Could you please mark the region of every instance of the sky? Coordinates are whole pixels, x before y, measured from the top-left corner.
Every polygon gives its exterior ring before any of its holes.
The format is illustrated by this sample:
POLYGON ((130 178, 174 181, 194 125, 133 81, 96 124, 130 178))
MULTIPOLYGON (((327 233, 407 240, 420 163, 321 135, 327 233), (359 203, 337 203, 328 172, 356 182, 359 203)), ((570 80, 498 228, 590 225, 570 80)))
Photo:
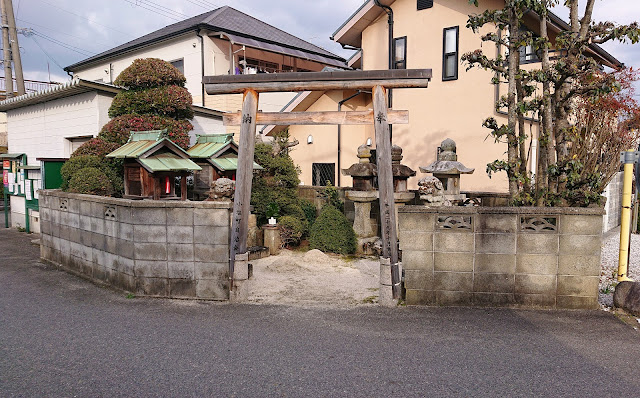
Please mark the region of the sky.
MULTIPOLYGON (((211 10, 224 5, 230 6, 312 43, 347 58, 350 54, 328 38, 365 0, 237 0, 233 1, 215 0, 13 0, 17 27, 24 29, 19 39, 25 79, 62 82, 70 79, 62 68, 168 25, 211 10)), ((640 18, 640 0, 596 0, 594 15, 596 21, 612 21, 623 24, 640 18)), ((640 45, 609 43, 602 46, 629 67, 640 68, 640 45)), ((562 6, 553 11, 567 20, 568 13, 562 6)))

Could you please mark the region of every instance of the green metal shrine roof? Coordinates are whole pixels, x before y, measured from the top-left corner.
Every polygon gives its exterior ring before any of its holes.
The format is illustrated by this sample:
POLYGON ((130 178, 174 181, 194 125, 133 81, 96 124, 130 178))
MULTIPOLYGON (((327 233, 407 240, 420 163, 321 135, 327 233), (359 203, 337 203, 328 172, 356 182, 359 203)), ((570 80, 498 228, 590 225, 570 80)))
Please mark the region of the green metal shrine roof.
POLYGON ((106 157, 115 158, 131 158, 136 159, 153 149, 162 146, 164 143, 174 151, 182 153, 188 156, 185 151, 166 137, 167 129, 164 130, 156 130, 137 132, 132 132, 127 143, 114 151, 106 155, 106 157))
POLYGON ((166 152, 137 160, 147 169, 153 172, 167 172, 192 171, 201 170, 201 167, 189 159, 182 158, 175 154, 166 152))
POLYGON ((233 140, 233 134, 214 134, 210 135, 197 135, 197 139, 196 144, 187 151, 190 157, 204 159, 217 156, 222 151, 230 146, 237 148, 237 144, 233 140))
MULTIPOLYGON (((227 157, 225 158, 218 158, 210 159, 210 162, 220 170, 225 171, 237 170, 238 164, 238 157, 227 157)), ((253 162, 253 170, 262 170, 263 168, 258 163, 253 162)))

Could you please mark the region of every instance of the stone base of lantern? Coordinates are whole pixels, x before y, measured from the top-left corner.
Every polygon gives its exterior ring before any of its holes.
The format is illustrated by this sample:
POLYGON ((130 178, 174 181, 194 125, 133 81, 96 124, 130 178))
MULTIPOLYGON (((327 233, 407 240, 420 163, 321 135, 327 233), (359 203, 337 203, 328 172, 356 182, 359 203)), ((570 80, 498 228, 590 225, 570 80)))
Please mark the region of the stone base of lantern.
POLYGON ((267 224, 262 226, 264 234, 264 246, 268 248, 270 255, 276 255, 280 252, 281 244, 280 232, 277 225, 278 224, 272 225, 267 224))

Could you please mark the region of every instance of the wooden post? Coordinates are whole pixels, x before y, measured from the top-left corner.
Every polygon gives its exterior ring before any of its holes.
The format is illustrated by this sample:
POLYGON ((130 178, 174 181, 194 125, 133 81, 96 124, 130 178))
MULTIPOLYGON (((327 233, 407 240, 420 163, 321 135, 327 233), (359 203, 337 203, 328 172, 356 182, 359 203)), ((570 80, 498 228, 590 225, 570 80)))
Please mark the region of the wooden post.
POLYGON ((187 199, 187 175, 186 173, 182 173, 181 178, 181 186, 180 184, 181 190, 181 199, 182 201, 186 201, 187 199))
POLYGON ((230 248, 230 259, 229 266, 230 290, 233 290, 233 284, 235 260, 236 254, 242 254, 246 252, 247 248, 248 222, 250 211, 250 205, 253 170, 253 165, 256 129, 256 118, 258 107, 258 93, 251 89, 246 89, 244 95, 242 109, 242 124, 241 124, 238 154, 238 165, 236 173, 236 186, 234 198, 232 225, 230 248))
POLYGON ((383 258, 390 258, 391 268, 391 279, 394 299, 398 299, 400 295, 400 279, 398 261, 398 251, 393 181, 390 132, 388 120, 388 112, 384 87, 378 85, 373 87, 373 102, 378 178, 379 198, 382 236, 383 258))

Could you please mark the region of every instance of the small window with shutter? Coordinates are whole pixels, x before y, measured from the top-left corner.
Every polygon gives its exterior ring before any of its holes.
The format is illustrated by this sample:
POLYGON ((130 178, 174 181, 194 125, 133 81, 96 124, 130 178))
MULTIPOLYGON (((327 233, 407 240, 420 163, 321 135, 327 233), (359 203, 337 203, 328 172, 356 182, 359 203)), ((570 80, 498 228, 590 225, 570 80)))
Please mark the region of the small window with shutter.
POLYGON ((422 10, 426 9, 434 7, 433 6, 433 0, 417 0, 417 10, 422 10))

